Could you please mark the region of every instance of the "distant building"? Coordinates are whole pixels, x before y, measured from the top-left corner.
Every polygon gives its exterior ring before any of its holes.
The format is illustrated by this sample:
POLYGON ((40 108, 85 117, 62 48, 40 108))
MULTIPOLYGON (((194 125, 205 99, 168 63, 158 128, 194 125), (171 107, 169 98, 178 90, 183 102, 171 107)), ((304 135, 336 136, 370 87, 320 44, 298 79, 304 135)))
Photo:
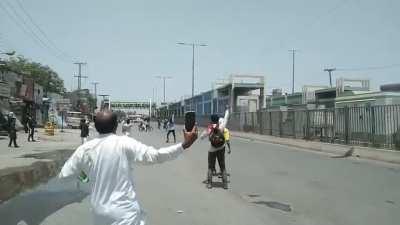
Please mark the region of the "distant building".
POLYGON ((178 116, 183 116, 185 111, 195 111, 197 116, 204 116, 214 114, 223 114, 227 106, 229 106, 231 111, 237 112, 240 111, 256 111, 264 107, 264 76, 244 75, 230 75, 229 79, 214 83, 214 84, 212 89, 194 96, 184 98, 180 101, 171 103, 160 107, 157 111, 159 116, 164 117, 174 114, 178 116))
POLYGON ((336 104, 335 103, 338 98, 344 98, 350 96, 354 96, 371 92, 369 80, 361 79, 351 79, 339 78, 336 83, 336 87, 320 86, 307 85, 303 86, 302 92, 298 92, 291 94, 280 95, 276 93, 271 96, 268 96, 266 100, 266 108, 269 110, 277 110, 300 109, 312 109, 335 108, 336 104))

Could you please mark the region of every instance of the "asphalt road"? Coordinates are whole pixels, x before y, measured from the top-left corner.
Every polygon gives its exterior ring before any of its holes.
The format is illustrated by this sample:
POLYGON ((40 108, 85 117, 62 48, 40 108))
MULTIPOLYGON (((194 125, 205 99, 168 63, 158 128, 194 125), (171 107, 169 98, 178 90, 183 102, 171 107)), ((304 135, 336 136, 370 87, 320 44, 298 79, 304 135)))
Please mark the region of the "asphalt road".
MULTIPOLYGON (((148 224, 184 224, 215 225, 230 224, 234 225, 283 224, 331 225, 329 224, 352 225, 400 224, 400 166, 386 164, 352 158, 341 159, 333 158, 329 155, 301 150, 294 148, 243 139, 232 138, 232 154, 227 156, 227 167, 231 174, 229 187, 226 191, 220 187, 220 179, 216 180, 216 187, 207 190, 204 183, 206 173, 208 141, 199 141, 188 151, 177 160, 153 166, 138 166, 136 172, 139 199, 147 212, 148 224)), ((78 188, 76 180, 62 181, 54 179, 47 184, 25 193, 0 206, 0 225, 26 224, 31 225, 76 225, 91 224, 90 204, 86 195, 87 187, 81 184, 78 188)), ((165 145, 165 133, 156 130, 150 133, 133 132, 132 136, 148 144, 159 146, 165 145)), ((183 136, 178 132, 178 140, 183 136)))

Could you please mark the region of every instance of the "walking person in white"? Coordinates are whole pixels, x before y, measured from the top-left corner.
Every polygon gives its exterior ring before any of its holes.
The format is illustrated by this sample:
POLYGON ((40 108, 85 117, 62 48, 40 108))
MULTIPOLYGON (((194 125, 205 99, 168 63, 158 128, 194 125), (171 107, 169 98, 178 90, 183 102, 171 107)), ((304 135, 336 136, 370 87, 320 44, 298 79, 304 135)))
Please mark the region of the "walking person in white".
POLYGON ((132 124, 130 123, 130 119, 127 119, 125 123, 124 121, 122 124, 122 133, 126 135, 127 136, 129 136, 131 132, 132 124))
POLYGON ((108 111, 97 112, 95 124, 96 130, 100 133, 99 137, 87 142, 79 147, 64 165, 59 175, 60 178, 72 176, 78 176, 82 170, 88 175, 91 189, 91 202, 95 225, 145 225, 145 220, 144 215, 136 196, 133 173, 133 168, 134 164, 139 163, 151 164, 160 163, 177 158, 182 153, 194 143, 197 138, 197 130, 196 126, 191 132, 184 131, 184 142, 164 148, 157 149, 143 144, 130 137, 115 135, 118 124, 116 115, 108 111))

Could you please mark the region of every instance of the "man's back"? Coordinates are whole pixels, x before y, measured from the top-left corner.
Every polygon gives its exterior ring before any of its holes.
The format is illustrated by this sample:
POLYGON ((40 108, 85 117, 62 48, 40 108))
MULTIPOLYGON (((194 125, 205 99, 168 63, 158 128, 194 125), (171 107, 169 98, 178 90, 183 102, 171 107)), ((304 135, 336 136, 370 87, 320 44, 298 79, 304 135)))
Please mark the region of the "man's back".
POLYGON ((99 217, 104 219, 110 217, 115 221, 117 221, 131 212, 132 219, 136 216, 136 212, 140 212, 140 208, 136 200, 136 195, 134 189, 132 171, 124 147, 124 138, 114 135, 106 135, 88 142, 82 146, 84 152, 82 157, 86 162, 87 168, 83 168, 89 177, 92 193, 91 198, 91 202, 94 207, 93 209, 95 214, 99 217), (121 205, 125 205, 125 207, 121 207, 121 205))
POLYGON ((136 163, 161 163, 175 158, 183 152, 182 143, 157 150, 150 146, 147 146, 127 136, 118 136, 114 134, 104 134, 80 146, 66 163, 62 169, 59 178, 66 177, 79 173, 82 169, 88 175, 91 188, 91 203, 95 217, 95 224, 139 224, 144 218, 141 208, 137 200, 135 190, 133 175, 133 165, 136 163))

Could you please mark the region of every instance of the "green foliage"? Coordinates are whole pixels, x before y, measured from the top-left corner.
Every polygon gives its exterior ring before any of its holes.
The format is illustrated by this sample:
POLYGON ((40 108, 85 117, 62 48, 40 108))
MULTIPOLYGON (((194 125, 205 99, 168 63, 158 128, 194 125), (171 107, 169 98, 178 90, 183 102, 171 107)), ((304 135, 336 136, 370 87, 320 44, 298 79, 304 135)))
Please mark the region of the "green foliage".
POLYGON ((34 62, 27 59, 22 56, 13 57, 6 62, 8 69, 15 72, 25 74, 27 78, 32 78, 35 82, 42 86, 46 95, 47 92, 60 93, 65 92, 64 81, 59 77, 57 73, 48 66, 40 63, 34 62))

